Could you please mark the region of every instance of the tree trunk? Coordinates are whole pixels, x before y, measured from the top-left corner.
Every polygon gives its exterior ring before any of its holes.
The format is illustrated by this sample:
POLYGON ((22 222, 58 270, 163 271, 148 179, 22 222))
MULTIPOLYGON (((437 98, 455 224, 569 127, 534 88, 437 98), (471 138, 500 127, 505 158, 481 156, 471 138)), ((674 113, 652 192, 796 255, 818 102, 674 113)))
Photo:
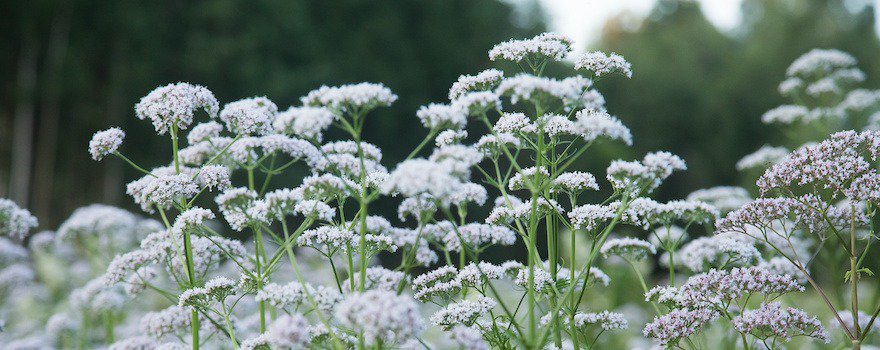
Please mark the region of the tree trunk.
MULTIPOLYGON (((111 58, 110 74, 107 85, 108 86, 106 112, 106 119, 109 125, 121 125, 124 121, 124 117, 129 109, 125 105, 125 101, 124 89, 126 70, 126 57, 124 45, 124 40, 120 40, 117 36, 113 49, 113 54, 111 58)), ((118 205, 122 198, 124 178, 123 162, 104 162, 105 168, 103 179, 103 202, 110 204, 118 205)))
POLYGON ((61 87, 63 78, 60 76, 67 53, 70 28, 70 13, 66 8, 62 8, 56 16, 51 29, 47 50, 47 56, 44 71, 44 82, 42 91, 41 104, 37 142, 37 152, 35 168, 36 173, 33 196, 33 208, 37 216, 51 226, 54 221, 53 203, 57 202, 54 197, 55 168, 57 157, 57 144, 60 113, 61 87))
POLYGON ((17 95, 14 118, 9 194, 11 199, 26 208, 29 203, 30 182, 32 177, 32 166, 35 90, 37 78, 37 66, 39 46, 38 40, 34 33, 29 31, 25 33, 17 66, 18 74, 16 81, 16 91, 17 95))

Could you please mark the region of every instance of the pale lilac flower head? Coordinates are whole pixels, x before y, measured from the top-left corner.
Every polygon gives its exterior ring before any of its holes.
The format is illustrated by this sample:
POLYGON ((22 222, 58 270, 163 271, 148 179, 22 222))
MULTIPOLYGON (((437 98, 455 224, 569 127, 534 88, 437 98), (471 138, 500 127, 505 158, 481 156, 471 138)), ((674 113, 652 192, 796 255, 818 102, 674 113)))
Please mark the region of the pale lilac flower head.
POLYGON ((825 343, 830 343, 829 335, 818 319, 799 309, 789 307, 784 309, 779 302, 763 304, 757 310, 746 310, 739 316, 733 319, 733 326, 739 332, 749 334, 760 340, 774 339, 789 342, 793 337, 802 336, 815 338, 825 343))
POLYGON ((655 318, 654 321, 646 325, 643 331, 644 336, 655 339, 663 346, 674 345, 696 333, 702 330, 703 327, 715 320, 719 317, 718 312, 706 309, 676 309, 671 311, 663 316, 655 318))
POLYGON ((126 134, 120 129, 115 127, 102 131, 96 132, 91 140, 89 144, 89 151, 93 159, 100 160, 105 156, 116 152, 121 145, 126 134))
POLYGON ((835 133, 829 138, 816 145, 802 147, 766 171, 757 182, 762 194, 766 194, 773 190, 790 189, 801 186, 812 186, 831 190, 833 195, 837 195, 841 191, 845 190, 852 181, 865 174, 873 171, 870 161, 874 161, 880 153, 880 133, 871 131, 861 132, 846 131, 835 133))

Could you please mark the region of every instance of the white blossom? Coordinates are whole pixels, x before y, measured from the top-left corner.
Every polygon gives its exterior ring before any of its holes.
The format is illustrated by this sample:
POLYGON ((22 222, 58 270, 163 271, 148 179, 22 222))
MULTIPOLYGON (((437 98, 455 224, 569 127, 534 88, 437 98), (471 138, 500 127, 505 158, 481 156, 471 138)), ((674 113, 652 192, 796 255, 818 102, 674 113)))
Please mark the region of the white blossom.
POLYGON ((335 309, 335 316, 342 325, 363 333, 364 340, 367 345, 372 345, 381 339, 385 343, 403 342, 419 335, 423 327, 422 320, 418 312, 417 304, 409 297, 405 295, 398 295, 394 292, 378 290, 372 290, 362 293, 349 294, 335 309))
POLYGON ((453 101, 470 92, 477 91, 483 91, 492 89, 503 77, 503 72, 496 69, 487 69, 475 75, 461 75, 458 79, 452 86, 449 91, 449 100, 453 101))
POLYGON ((575 69, 592 71, 596 77, 600 77, 614 73, 620 73, 628 78, 632 78, 632 69, 631 64, 624 59, 621 55, 615 53, 607 54, 597 51, 595 52, 589 52, 582 55, 575 59, 574 65, 575 69))
POLYGON ((464 128, 467 122, 467 118, 466 111, 449 105, 437 104, 431 104, 420 107, 416 114, 424 127, 434 130, 449 129, 458 130, 464 128))
POLYGON ((193 121, 194 112, 201 108, 212 118, 216 117, 219 110, 219 104, 212 92, 202 86, 182 82, 158 87, 142 98, 135 106, 136 115, 140 119, 150 119, 158 134, 166 134, 174 125, 178 130, 186 129, 193 121))
POLYGON ((737 170, 742 170, 756 168, 763 168, 776 163, 783 159, 789 154, 789 150, 784 147, 776 147, 765 145, 756 151, 750 154, 745 156, 736 163, 737 170))
POLYGON ((30 231, 38 225, 38 221, 28 210, 20 208, 16 203, 8 199, 0 198, 0 234, 2 234, 15 239, 22 240, 28 235, 30 231))
POLYGON ((271 101, 265 97, 255 97, 244 99, 226 104, 218 117, 226 124, 227 129, 234 133, 244 135, 266 135, 273 131, 273 123, 278 110, 277 106, 271 101))
POLYGON ((320 142, 323 137, 323 133, 338 117, 325 108, 315 107, 292 107, 287 110, 279 113, 273 123, 274 131, 280 133, 294 135, 308 139, 314 139, 320 142))
POLYGON ((321 106, 342 112, 351 112, 356 109, 367 110, 382 106, 389 106, 398 99, 397 95, 393 94, 390 89, 381 84, 371 83, 360 83, 358 84, 344 85, 336 87, 321 86, 320 88, 309 92, 306 96, 301 98, 303 104, 309 106, 321 106))
POLYGON ((554 60, 559 61, 565 58, 571 48, 572 41, 568 38, 554 33, 544 33, 530 39, 506 41, 496 45, 489 51, 489 58, 494 61, 503 59, 518 62, 527 59, 535 59, 548 58, 554 60))
POLYGON ((89 151, 94 160, 100 160, 105 156, 116 152, 121 145, 126 134, 120 129, 115 127, 102 131, 96 132, 93 136, 89 143, 89 151))

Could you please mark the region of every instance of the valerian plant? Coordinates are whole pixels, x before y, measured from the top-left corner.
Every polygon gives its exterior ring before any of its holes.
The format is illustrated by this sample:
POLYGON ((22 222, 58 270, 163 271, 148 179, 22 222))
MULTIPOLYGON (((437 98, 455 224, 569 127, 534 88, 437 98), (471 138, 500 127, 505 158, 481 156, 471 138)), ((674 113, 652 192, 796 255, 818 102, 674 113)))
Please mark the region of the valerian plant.
MULTIPOLYGON (((880 150, 880 135, 873 131, 837 133, 822 143, 800 149, 767 171, 758 183, 762 198, 753 201, 745 189, 725 186, 693 192, 687 199, 658 202, 648 197, 675 171, 687 170, 684 159, 662 150, 608 164, 603 178, 577 168, 595 160, 593 146, 600 143, 633 144, 631 131, 607 110, 598 87, 607 76, 632 77, 632 67, 621 55, 595 52, 572 56, 570 38, 547 32, 530 39, 505 41, 490 49, 489 58, 520 70, 489 69, 460 77, 449 90, 448 101, 426 104, 414 113, 427 131, 423 140, 399 164, 386 164, 379 148, 363 139, 363 128, 398 98, 383 84, 367 83, 317 88, 283 111, 266 97, 247 98, 222 105, 206 87, 185 83, 163 85, 141 98, 134 112, 171 146, 167 161, 153 168, 124 155, 125 132, 118 127, 96 132, 87 149, 96 161, 116 158, 141 173, 125 190, 148 218, 117 208, 97 204, 79 209, 54 232, 30 233, 38 224, 33 216, 10 201, 0 199, 0 285, 9 333, 0 335, 10 348, 217 349, 389 349, 393 348, 532 349, 586 349, 612 347, 611 338, 637 324, 644 343, 665 348, 780 348, 812 339, 829 343, 831 336, 816 316, 787 304, 790 297, 805 292, 808 283, 820 296, 855 349, 866 339, 877 315, 860 312, 858 284, 869 272, 863 264, 874 239, 873 218, 880 182, 873 163, 880 150), (848 255, 852 306, 849 314, 840 314, 808 270, 812 255, 825 241, 838 242, 848 255), (640 291, 645 316, 594 301, 613 286, 640 291), (622 261, 638 286, 605 273, 622 261), (377 200, 398 203, 397 218, 378 215, 377 200), (488 261, 500 249, 518 252, 523 261, 488 261), (39 303, 43 318, 7 306, 39 303), (550 65, 570 69, 571 77, 545 75, 550 65), (654 261, 663 271, 660 279, 644 270, 654 261), (343 139, 324 140, 328 129, 343 139), (279 187, 279 178, 297 187, 279 187)), ((805 83, 811 63, 848 82, 858 80, 851 64, 836 53, 823 52, 792 71, 805 83)))

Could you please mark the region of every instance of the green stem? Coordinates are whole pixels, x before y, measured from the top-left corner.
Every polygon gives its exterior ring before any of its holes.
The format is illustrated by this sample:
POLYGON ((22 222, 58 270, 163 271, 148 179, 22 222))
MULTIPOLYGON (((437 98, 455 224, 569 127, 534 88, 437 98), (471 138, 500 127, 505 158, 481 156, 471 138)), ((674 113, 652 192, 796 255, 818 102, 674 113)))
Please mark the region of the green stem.
POLYGON ((114 325, 115 327, 113 318, 112 311, 108 310, 103 312, 103 317, 105 332, 105 340, 107 344, 111 344, 115 342, 114 325))
MULTIPOLYGON (((323 315, 321 311, 317 309, 317 305, 299 269, 291 244, 285 244, 285 248, 293 269, 296 275, 298 281, 301 285, 308 300, 315 310, 316 315, 329 332, 330 335, 333 340, 334 349, 338 350, 343 349, 343 347, 338 337, 331 327, 327 319, 323 315)), ((281 220, 282 226, 284 232, 285 240, 289 241, 296 238, 295 237, 291 238, 285 220, 281 220)))
POLYGON ((91 333, 91 321, 88 313, 86 310, 82 310, 82 324, 79 335, 79 349, 83 350, 86 349, 89 344, 89 337, 91 333))
MULTIPOLYGON (((643 289, 643 293, 647 293, 649 290, 646 283, 644 278, 641 272, 635 264, 635 263, 628 259, 624 260, 631 266, 635 273, 643 289)), ((655 302, 651 301, 650 303, 658 316, 660 316, 661 312, 659 308, 655 302)))
MULTIPOLYGON (((575 267, 574 269, 576 253, 576 230, 570 230, 570 254, 569 258, 570 262, 570 275, 569 279, 570 283, 575 283, 575 267)), ((574 325, 574 316, 577 309, 577 305, 572 292, 572 296, 570 299, 570 313, 569 320, 570 324, 574 325)), ((572 331, 571 338, 574 349, 580 349, 579 344, 579 336, 573 331, 577 328, 572 325, 572 331)))
POLYGON ((432 129, 415 149, 407 156, 405 160, 408 160, 412 158, 419 153, 420 150, 425 147, 430 140, 436 135, 436 130, 432 129))
POLYGON ((359 285, 359 291, 362 292, 365 290, 366 272, 368 262, 366 256, 366 238, 367 228, 366 221, 368 208, 367 207, 366 198, 362 197, 360 201, 360 214, 359 218, 360 224, 359 256, 360 262, 359 285))
MULTIPOLYGON (((188 229, 183 231, 184 241, 184 252, 186 263, 188 279, 189 279, 189 287, 193 289, 196 285, 192 252, 191 235, 188 229)), ((191 317, 191 329, 192 349, 199 349, 199 320, 197 311, 193 309, 191 317)))
POLYGON ((674 255, 674 249, 672 249, 668 251, 669 255, 669 272, 670 286, 674 287, 675 286, 674 255))
MULTIPOLYGON (((262 234, 260 229, 255 229, 255 263, 257 282, 257 286, 260 291, 263 287, 263 275, 261 257, 261 252, 263 244, 262 239, 262 234)), ((260 327, 260 332, 262 333, 266 331, 266 304, 264 300, 259 303, 260 327)))
POLYGON ((226 306, 225 302, 222 302, 221 304, 224 316, 224 320, 234 349, 238 349, 238 343, 234 334, 234 330, 229 316, 230 313, 226 306))
MULTIPOLYGON (((861 329, 859 323, 858 288, 860 273, 857 265, 856 256, 856 241, 855 218, 855 213, 851 217, 850 240, 850 268, 851 290, 853 326, 854 331, 852 343, 852 349, 856 350, 860 349, 861 329)), ((856 213, 855 203, 851 204, 851 212, 856 213)))

